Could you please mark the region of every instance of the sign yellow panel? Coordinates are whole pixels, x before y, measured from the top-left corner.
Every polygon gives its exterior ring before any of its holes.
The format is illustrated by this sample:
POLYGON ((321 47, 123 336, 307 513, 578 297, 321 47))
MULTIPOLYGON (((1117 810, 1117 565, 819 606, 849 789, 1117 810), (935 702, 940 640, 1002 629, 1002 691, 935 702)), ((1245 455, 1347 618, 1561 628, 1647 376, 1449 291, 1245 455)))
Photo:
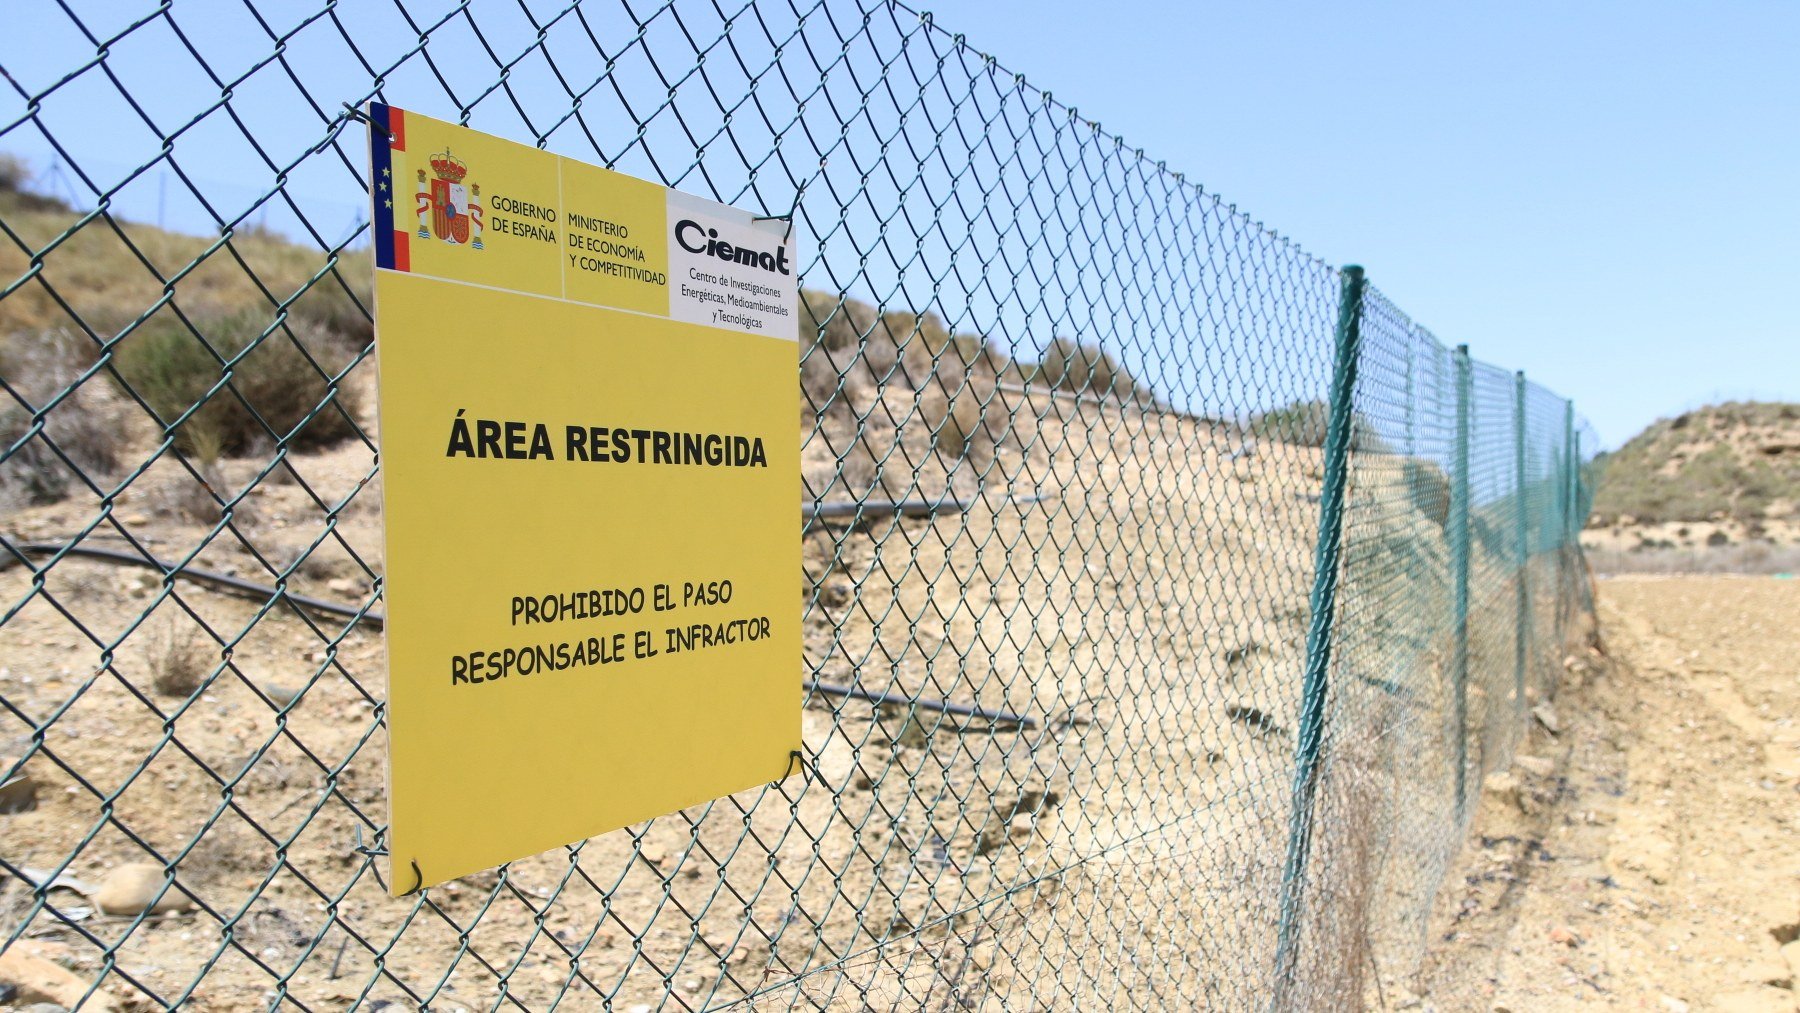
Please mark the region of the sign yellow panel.
POLYGON ((380 104, 370 107, 375 194, 377 343, 385 514, 391 889, 405 893, 784 776, 800 737, 799 547, 795 283, 786 224, 380 104))

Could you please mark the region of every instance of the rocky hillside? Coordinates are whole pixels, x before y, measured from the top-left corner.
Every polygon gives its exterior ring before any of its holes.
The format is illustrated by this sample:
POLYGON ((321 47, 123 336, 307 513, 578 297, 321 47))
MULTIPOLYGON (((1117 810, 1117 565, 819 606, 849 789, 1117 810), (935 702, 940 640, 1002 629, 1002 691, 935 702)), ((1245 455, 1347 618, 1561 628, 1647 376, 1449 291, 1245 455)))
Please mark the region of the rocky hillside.
POLYGON ((1606 459, 1594 507, 1583 541, 1602 570, 1670 569, 1791 570, 1800 559, 1800 403, 1733 402, 1691 411, 1653 424, 1606 459))
POLYGON ((1784 403, 1734 402, 1695 410, 1653 424, 1608 458, 1591 523, 1607 526, 1619 522, 1699 521, 1729 519, 1748 524, 1800 514, 1800 404, 1784 403))
MULTIPOLYGON (((18 242, 0 243, 0 278, 30 278, 0 301, 0 449, 15 448, 0 461, 0 514, 50 503, 115 482, 155 450, 164 425, 178 419, 175 448, 212 484, 223 461, 267 461, 282 434, 291 450, 308 455, 363 441, 373 450, 372 268, 366 247, 340 250, 336 257, 268 230, 238 228, 229 239, 182 234, 115 217, 90 219, 64 201, 33 189, 27 164, 0 151, 0 222, 18 242), (224 388, 221 356, 234 361, 230 386, 224 388), (95 368, 105 344, 115 352, 102 369, 95 368), (46 250, 35 273, 31 251, 46 250), (35 410, 51 405, 39 428, 35 410)), ((968 496, 985 484, 1005 484, 1025 467, 1036 419, 1048 409, 1023 394, 1026 387, 1117 405, 1149 406, 1156 398, 1114 355, 1091 342, 1058 335, 1027 359, 1016 359, 980 334, 957 333, 928 307, 915 311, 804 289, 798 347, 806 497, 833 500, 968 496)), ((291 478, 302 458, 289 454, 278 482, 291 478)))

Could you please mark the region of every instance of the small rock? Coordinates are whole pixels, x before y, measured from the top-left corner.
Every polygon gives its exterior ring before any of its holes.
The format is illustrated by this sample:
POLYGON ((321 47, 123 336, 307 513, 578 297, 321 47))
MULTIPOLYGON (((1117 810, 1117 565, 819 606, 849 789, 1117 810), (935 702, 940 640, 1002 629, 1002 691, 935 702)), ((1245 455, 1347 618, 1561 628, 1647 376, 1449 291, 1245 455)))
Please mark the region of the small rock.
POLYGON ((1251 704, 1236 703, 1227 705, 1224 709, 1226 717, 1240 721, 1257 731, 1278 736, 1286 736, 1286 731, 1266 709, 1251 704))
POLYGON ((1560 734, 1560 723, 1557 713, 1550 703, 1546 702, 1537 705, 1532 710, 1532 714, 1543 727, 1553 735, 1560 734))
POLYGON ((1580 942, 1579 936, 1571 930, 1564 926, 1556 926, 1549 931, 1548 937, 1551 942, 1555 944, 1567 946, 1572 948, 1578 946, 1580 942))
POLYGON ((65 1007, 52 1002, 38 1002, 20 1008, 18 1013, 70 1013, 65 1007))
POLYGON ((1521 754, 1514 757, 1514 766, 1537 778, 1547 778, 1553 775, 1555 768, 1554 762, 1548 759, 1521 754))
POLYGON ((1794 984, 1794 976, 1784 961, 1777 959, 1772 960, 1758 959, 1748 967, 1744 980, 1755 985, 1764 985, 1782 989, 1792 989, 1794 984))
POLYGON ((839 608, 847 604, 852 598, 852 587, 849 582, 841 580, 833 580, 825 583, 820 589, 820 602, 830 608, 839 608))
POLYGON ((1800 939, 1781 946, 1779 951, 1796 978, 1800 980, 1800 939))
POLYGON ((1770 986, 1755 989, 1716 994, 1711 997, 1707 1008, 1724 1013, 1765 1013, 1772 1010, 1792 1009, 1792 993, 1786 989, 1770 986))
POLYGON ((163 914, 185 910, 192 906, 189 898, 174 886, 157 898, 165 883, 165 872, 162 866, 153 863, 142 862, 124 864, 110 871, 90 899, 101 912, 112 915, 137 916, 148 908, 150 914, 163 914))
POLYGON ((327 588, 333 592, 343 594, 350 594, 358 592, 358 582, 349 578, 339 578, 328 581, 327 588))
MULTIPOLYGON (((9 779, 0 783, 0 814, 9 814, 29 811, 35 808, 38 788, 37 783, 27 769, 21 769, 9 779)), ((15 758, 0 757, 0 771, 11 769, 17 762, 15 758)))
MULTIPOLYGON (((23 946, 16 945, 0 956, 0 980, 14 988, 11 1003, 28 1008, 40 1003, 63 1011, 79 1002, 88 991, 89 983, 46 957, 27 952, 23 946)), ((82 1005, 83 1010, 98 1013, 115 1013, 117 1005, 102 992, 97 992, 82 1005)))
POLYGON ((1485 792, 1515 806, 1522 806, 1521 788, 1517 778, 1509 772, 1498 771, 1485 776, 1483 783, 1483 788, 1485 792))
POLYGON ((646 843, 640 847, 640 856, 652 865, 660 868, 667 859, 666 851, 658 845, 646 843))
POLYGON ((280 707, 287 707, 301 694, 299 689, 272 683, 262 685, 262 690, 274 704, 280 707))
POLYGON ((1660 1006, 1671 1013, 1689 1013, 1689 1004, 1681 999, 1664 994, 1660 996, 1660 1006))

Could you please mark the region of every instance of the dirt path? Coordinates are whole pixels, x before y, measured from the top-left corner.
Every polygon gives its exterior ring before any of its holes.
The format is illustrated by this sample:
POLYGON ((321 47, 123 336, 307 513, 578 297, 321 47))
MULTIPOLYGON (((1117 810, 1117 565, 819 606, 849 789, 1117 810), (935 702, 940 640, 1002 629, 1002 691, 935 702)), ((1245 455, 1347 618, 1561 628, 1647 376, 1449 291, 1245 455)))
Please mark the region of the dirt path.
POLYGON ((1608 655, 1571 659, 1569 684, 1556 703, 1561 735, 1537 728, 1527 754, 1508 772, 1490 778, 1468 858, 1451 890, 1422 1004, 1439 1008, 1527 1011, 1578 1009, 1795 1011, 1800 1003, 1800 718, 1800 580, 1686 576, 1609 579, 1599 585, 1600 620, 1608 655))

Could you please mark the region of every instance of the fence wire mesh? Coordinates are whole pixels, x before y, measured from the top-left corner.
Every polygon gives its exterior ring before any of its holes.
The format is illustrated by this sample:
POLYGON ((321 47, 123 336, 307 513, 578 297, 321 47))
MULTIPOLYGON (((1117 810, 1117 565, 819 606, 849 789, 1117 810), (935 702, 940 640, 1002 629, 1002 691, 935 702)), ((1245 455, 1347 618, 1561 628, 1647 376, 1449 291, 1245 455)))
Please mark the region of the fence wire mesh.
POLYGON ((1588 597, 1574 536, 1590 500, 1593 438, 1561 398, 1446 348, 1373 289, 1347 300, 1342 275, 903 5, 865 0, 288 3, 33 4, 0 40, 0 504, 0 952, 56 963, 92 1007, 777 1009, 1344 1008, 1417 971, 1438 891, 1473 815, 1483 774, 1506 765, 1533 703, 1552 694, 1563 642, 1588 597), (799 502, 805 770, 778 782, 395 901, 385 892, 380 517, 363 127, 349 112, 376 98, 769 214, 792 214, 803 245, 799 502), (1303 730, 1307 685, 1318 691, 1317 735, 1303 730))

